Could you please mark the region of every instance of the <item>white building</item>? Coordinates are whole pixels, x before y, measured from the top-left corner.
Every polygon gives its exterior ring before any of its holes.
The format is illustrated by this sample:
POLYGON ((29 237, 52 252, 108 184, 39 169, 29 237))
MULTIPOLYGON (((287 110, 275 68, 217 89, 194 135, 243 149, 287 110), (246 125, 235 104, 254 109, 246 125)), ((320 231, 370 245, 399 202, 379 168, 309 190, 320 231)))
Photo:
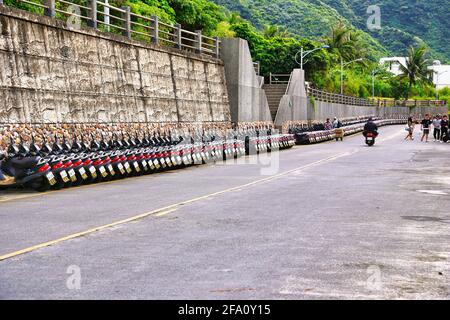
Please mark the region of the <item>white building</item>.
POLYGON ((387 57, 385 58, 381 58, 379 62, 380 65, 386 67, 386 70, 392 73, 397 76, 401 74, 402 74, 401 67, 402 66, 406 67, 407 58, 405 57, 387 57))
POLYGON ((433 66, 428 67, 428 69, 433 71, 433 82, 437 89, 441 89, 445 87, 450 87, 450 65, 443 65, 438 60, 434 61, 433 66))

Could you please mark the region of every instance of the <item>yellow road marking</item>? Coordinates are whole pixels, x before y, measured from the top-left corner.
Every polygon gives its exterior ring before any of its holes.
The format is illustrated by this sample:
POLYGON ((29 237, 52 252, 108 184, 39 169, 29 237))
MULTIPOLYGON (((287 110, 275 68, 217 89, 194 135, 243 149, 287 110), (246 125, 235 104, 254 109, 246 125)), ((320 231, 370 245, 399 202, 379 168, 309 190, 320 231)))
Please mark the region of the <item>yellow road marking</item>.
MULTIPOLYGON (((229 188, 224 190, 187 200, 161 208, 145 213, 97 227, 93 228, 66 236, 50 241, 33 246, 6 254, 0 256, 0 261, 15 257, 27 253, 49 246, 57 244, 65 241, 84 236, 109 228, 142 219, 151 216, 163 216, 178 209, 178 207, 212 197, 230 192, 237 191, 247 187, 271 181, 295 172, 300 172, 317 165, 333 161, 343 157, 351 155, 363 149, 353 149, 355 150, 342 153, 307 164, 291 170, 286 171, 276 175, 271 176, 245 184, 229 188)), ((394 136, 398 135, 397 132, 394 136)))
POLYGON ((125 219, 117 221, 112 223, 89 229, 88 230, 76 233, 63 237, 50 241, 33 246, 20 250, 0 256, 0 261, 20 255, 34 251, 38 249, 53 245, 58 243, 80 237, 109 228, 117 226, 123 224, 135 221, 153 215, 157 216, 161 216, 167 214, 176 210, 175 207, 174 209, 163 211, 161 209, 157 209, 143 214, 138 215, 125 219))
POLYGON ((240 190, 247 187, 266 182, 285 176, 293 172, 297 172, 305 170, 313 166, 335 160, 344 156, 350 155, 352 153, 347 152, 316 161, 311 163, 282 173, 241 185, 216 192, 177 203, 145 213, 97 227, 93 228, 66 236, 50 241, 33 246, 6 254, 0 256, 0 261, 4 260, 37 250, 42 248, 60 243, 65 241, 84 236, 109 228, 124 224, 151 216, 163 216, 178 209, 178 207, 212 197, 226 193, 240 190))
POLYGON ((164 211, 154 214, 155 217, 159 217, 164 216, 173 212, 177 210, 178 209, 170 209, 172 210, 168 210, 164 211))
POLYGON ((15 200, 19 200, 23 199, 30 198, 41 195, 46 193, 35 193, 37 194, 33 194, 15 195, 11 195, 7 194, 0 196, 5 198, 3 199, 0 198, 0 202, 6 202, 15 200))

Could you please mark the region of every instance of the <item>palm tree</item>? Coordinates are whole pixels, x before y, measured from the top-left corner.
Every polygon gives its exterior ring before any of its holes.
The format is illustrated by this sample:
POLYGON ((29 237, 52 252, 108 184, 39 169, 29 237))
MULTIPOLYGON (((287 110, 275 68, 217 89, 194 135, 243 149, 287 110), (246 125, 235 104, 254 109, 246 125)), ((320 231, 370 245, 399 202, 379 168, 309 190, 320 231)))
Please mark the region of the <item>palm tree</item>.
POLYGON ((406 94, 406 100, 408 100, 412 87, 418 83, 422 83, 424 84, 431 83, 431 75, 428 69, 429 61, 426 57, 428 50, 425 46, 421 46, 417 48, 410 46, 408 51, 408 55, 406 61, 406 66, 401 65, 400 70, 401 68, 402 73, 399 77, 400 80, 404 80, 408 81, 408 90, 406 94))
POLYGON ((339 58, 345 61, 349 61, 355 59, 357 54, 360 41, 359 36, 351 29, 341 22, 337 25, 332 27, 329 36, 324 39, 325 43, 330 47, 330 52, 337 54, 339 58))
POLYGON ((289 33, 287 30, 276 25, 265 25, 263 29, 263 33, 264 37, 268 39, 276 37, 280 37, 284 38, 289 37, 289 33))

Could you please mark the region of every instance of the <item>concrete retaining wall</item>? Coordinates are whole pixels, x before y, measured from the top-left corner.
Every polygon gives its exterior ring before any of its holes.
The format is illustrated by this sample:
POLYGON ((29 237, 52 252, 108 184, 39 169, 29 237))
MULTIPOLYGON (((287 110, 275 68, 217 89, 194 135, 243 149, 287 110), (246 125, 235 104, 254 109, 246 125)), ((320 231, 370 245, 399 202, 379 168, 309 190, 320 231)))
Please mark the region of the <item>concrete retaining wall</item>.
POLYGON ((383 107, 377 108, 378 110, 377 115, 381 117, 389 118, 390 117, 394 117, 397 115, 411 115, 417 118, 422 117, 426 114, 435 115, 439 114, 443 115, 444 114, 448 114, 448 106, 427 106, 425 107, 416 107, 412 108, 406 107, 383 107))
POLYGON ((235 38, 231 39, 226 38, 222 40, 221 51, 221 57, 225 63, 225 67, 228 91, 228 95, 230 98, 231 118, 234 123, 242 122, 272 121, 266 96, 264 91, 261 87, 261 78, 256 75, 247 41, 235 38))
POLYGON ((308 119, 308 100, 306 96, 305 86, 304 71, 298 69, 294 69, 291 75, 289 85, 287 89, 286 95, 283 96, 280 102, 276 117, 274 122, 276 127, 281 128, 284 122, 288 121, 292 121, 292 119, 308 119))
POLYGON ((17 123, 152 122, 186 122, 197 121, 230 122, 230 113, 224 67, 220 60, 165 47, 155 46, 87 28, 76 30, 69 29, 64 22, 0 5, 0 123, 17 123))
POLYGON ((308 108, 308 120, 324 121, 328 118, 334 118, 332 117, 343 118, 347 118, 365 116, 377 116, 377 108, 373 107, 359 106, 345 105, 333 103, 324 102, 320 101, 309 101, 308 108))
POLYGON ((320 101, 317 101, 313 98, 308 97, 305 90, 304 74, 303 70, 295 69, 292 73, 289 87, 286 95, 281 99, 275 121, 275 126, 279 128, 286 128, 286 123, 291 123, 309 121, 318 121, 323 122, 328 118, 349 118, 365 116, 375 116, 387 118, 396 118, 400 116, 407 116, 412 115, 417 118, 422 117, 427 113, 434 115, 437 114, 448 114, 448 109, 446 106, 442 107, 417 107, 413 108, 403 107, 379 107, 346 105, 320 101))

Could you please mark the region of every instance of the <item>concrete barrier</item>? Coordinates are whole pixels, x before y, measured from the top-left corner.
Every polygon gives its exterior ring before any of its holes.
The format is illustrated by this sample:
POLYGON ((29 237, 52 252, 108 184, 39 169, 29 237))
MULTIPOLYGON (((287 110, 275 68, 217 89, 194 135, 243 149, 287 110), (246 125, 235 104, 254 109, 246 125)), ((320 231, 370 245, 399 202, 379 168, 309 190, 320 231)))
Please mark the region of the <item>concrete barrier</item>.
POLYGON ((411 108, 407 107, 388 107, 366 106, 348 105, 317 100, 313 97, 308 97, 305 89, 304 70, 296 69, 292 72, 289 85, 286 93, 281 100, 275 120, 275 127, 286 129, 288 123, 292 123, 305 121, 312 122, 324 122, 327 118, 331 119, 335 117, 339 118, 366 117, 394 118, 412 116, 416 118, 421 118, 427 113, 432 115, 441 114, 447 114, 448 110, 447 106, 437 106, 415 107, 411 108))
POLYGON ((223 62, 218 59, 181 50, 131 40, 125 37, 98 31, 92 28, 73 29, 62 21, 41 16, 6 6, 0 6, 0 102, 0 124, 23 123, 80 123, 152 122, 231 121, 223 62))
POLYGON ((225 38, 221 40, 222 44, 221 49, 221 57, 225 64, 225 71, 227 83, 228 95, 230 98, 231 120, 236 123, 241 122, 272 121, 268 104, 265 92, 261 87, 263 78, 256 75, 247 41, 237 38, 225 38))

